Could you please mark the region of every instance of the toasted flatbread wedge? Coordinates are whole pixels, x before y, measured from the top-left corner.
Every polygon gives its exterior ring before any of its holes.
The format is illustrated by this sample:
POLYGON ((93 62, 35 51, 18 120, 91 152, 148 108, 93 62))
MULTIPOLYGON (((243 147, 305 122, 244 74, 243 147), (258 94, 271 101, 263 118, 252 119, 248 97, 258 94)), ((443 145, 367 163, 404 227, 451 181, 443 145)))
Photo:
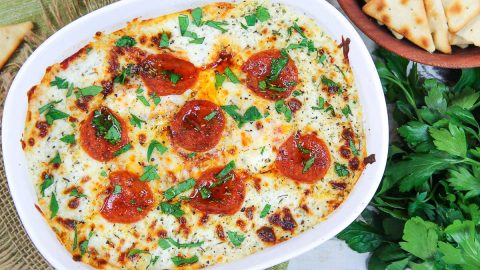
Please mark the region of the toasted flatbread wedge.
POLYGON ((469 42, 463 38, 454 33, 449 33, 449 43, 452 45, 460 45, 471 44, 473 43, 469 42))
POLYGON ((444 53, 451 54, 451 47, 449 43, 448 36, 449 32, 446 18, 441 0, 424 0, 424 3, 430 28, 432 32, 432 35, 435 46, 436 49, 444 53))
POLYGON ((386 26, 400 34, 415 44, 432 53, 435 49, 426 13, 423 2, 423 0, 410 0, 406 1, 392 0, 369 0, 363 7, 363 11, 370 16, 384 23, 386 26))
POLYGON ((480 16, 477 16, 477 17, 467 24, 464 28, 457 32, 457 35, 463 38, 470 43, 472 43, 476 45, 476 46, 480 46, 480 16))
POLYGON ((31 31, 33 27, 33 23, 31 22, 19 23, 21 24, 2 26, 0 28, 0 67, 1 69, 24 39, 25 35, 31 31))
POLYGON ((455 33, 465 27, 469 21, 480 14, 480 0, 442 0, 445 13, 447 19, 450 32, 455 33))

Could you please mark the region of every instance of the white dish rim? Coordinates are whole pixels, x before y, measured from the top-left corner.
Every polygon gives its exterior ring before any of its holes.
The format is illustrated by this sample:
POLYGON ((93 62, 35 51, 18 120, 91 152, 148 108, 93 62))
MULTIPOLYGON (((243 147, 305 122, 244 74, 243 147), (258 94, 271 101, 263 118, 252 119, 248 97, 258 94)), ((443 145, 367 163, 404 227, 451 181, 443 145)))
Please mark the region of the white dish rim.
MULTIPOLYGON (((21 220, 32 242, 52 266, 58 269, 92 269, 87 265, 73 261, 70 253, 65 250, 45 221, 35 208, 36 196, 32 196, 33 187, 26 171, 25 160, 20 141, 23 130, 27 104, 26 92, 41 79, 46 67, 61 60, 86 44, 96 31, 108 32, 123 27, 127 21, 140 16, 144 18, 154 17, 217 1, 211 0, 183 0, 150 2, 146 0, 123 0, 102 8, 84 16, 69 24, 53 35, 37 48, 21 68, 10 88, 5 104, 2 125, 2 140, 5 169, 11 194, 21 220), (61 54, 49 55, 48 53, 58 52, 57 47, 63 48, 61 54), (151 4, 156 8, 138 7, 143 4, 151 4), (155 12, 162 7, 165 12, 155 12), (25 197, 26 188, 29 196, 25 197), (115 18, 109 21, 106 18, 115 18)), ((274 0, 289 5, 316 19, 317 23, 338 42, 341 36, 350 37, 350 61, 354 72, 363 110, 368 152, 376 155, 376 163, 367 166, 350 195, 335 212, 314 228, 289 240, 229 264, 222 264, 211 267, 210 269, 262 269, 275 265, 299 255, 319 245, 337 234, 356 219, 372 198, 381 180, 387 159, 388 143, 388 123, 386 106, 381 84, 371 57, 364 43, 353 27, 342 14, 327 2, 322 0, 307 0, 303 1, 287 0, 274 0), (322 15, 314 15, 311 11, 317 9, 322 11, 322 15), (331 32, 338 29, 341 33, 331 32)))

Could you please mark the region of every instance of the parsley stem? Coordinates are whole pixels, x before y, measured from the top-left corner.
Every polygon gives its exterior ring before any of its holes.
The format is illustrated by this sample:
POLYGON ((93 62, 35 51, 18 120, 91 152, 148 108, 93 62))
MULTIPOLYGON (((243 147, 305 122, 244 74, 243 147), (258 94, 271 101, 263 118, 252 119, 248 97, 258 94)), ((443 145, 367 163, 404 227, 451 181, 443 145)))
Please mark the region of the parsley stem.
POLYGON ((420 122, 424 123, 424 122, 416 105, 416 103, 413 97, 413 94, 405 88, 403 84, 398 82, 395 78, 391 78, 390 76, 382 76, 382 78, 386 79, 391 82, 397 85, 403 91, 408 102, 413 108, 417 116, 417 118, 420 122))

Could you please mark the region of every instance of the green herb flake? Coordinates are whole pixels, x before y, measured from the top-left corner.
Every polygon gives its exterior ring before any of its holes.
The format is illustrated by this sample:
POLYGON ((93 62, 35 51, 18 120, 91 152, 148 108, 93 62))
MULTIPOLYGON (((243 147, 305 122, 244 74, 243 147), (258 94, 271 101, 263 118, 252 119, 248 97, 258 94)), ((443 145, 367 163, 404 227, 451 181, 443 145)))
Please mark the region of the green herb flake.
POLYGON ((196 156, 198 154, 194 152, 190 153, 187 155, 187 158, 191 159, 192 158, 196 156))
POLYGON ((83 256, 87 251, 90 238, 93 236, 93 231, 90 231, 90 232, 87 239, 85 240, 81 243, 80 242, 80 247, 81 255, 83 256))
POLYGON ((75 188, 70 192, 70 196, 78 198, 87 197, 87 195, 80 193, 77 188, 75 188))
POLYGON ((206 25, 215 29, 219 30, 223 33, 228 32, 226 31, 229 31, 222 26, 229 25, 225 22, 221 22, 209 20, 205 22, 205 26, 206 25))
POLYGON ((260 218, 265 218, 268 214, 270 212, 271 206, 270 204, 266 204, 262 210, 260 214, 260 218))
POLYGON ((88 86, 90 87, 83 88, 78 91, 80 97, 81 96, 94 96, 102 92, 103 91, 103 87, 97 86, 88 86))
POLYGON ((225 82, 226 76, 224 75, 220 75, 222 74, 215 73, 215 88, 217 89, 221 87, 222 87, 224 80, 225 82))
POLYGON ((313 110, 323 110, 325 107, 325 99, 323 97, 319 97, 317 101, 317 106, 312 107, 313 110))
POLYGON ((69 117, 69 114, 65 113, 54 108, 52 108, 48 110, 49 111, 45 114, 45 118, 48 124, 51 125, 52 125, 55 120, 58 120, 63 119, 69 117))
POLYGON ((177 266, 192 264, 197 262, 198 260, 198 258, 195 254, 195 256, 188 258, 184 258, 179 256, 175 256, 171 258, 172 262, 177 266))
POLYGON ((104 177, 107 177, 108 176, 107 172, 103 171, 101 171, 100 175, 104 177))
POLYGON ((169 243, 177 248, 189 248, 200 247, 202 244, 203 246, 204 241, 193 242, 189 243, 180 243, 177 241, 171 238, 166 238, 166 239, 169 243))
POLYGON ((135 115, 131 113, 130 116, 130 123, 135 127, 141 128, 142 123, 146 124, 146 121, 145 121, 141 119, 135 115))
POLYGON ((76 250, 76 249, 78 246, 78 234, 77 225, 75 222, 74 229, 74 237, 72 245, 72 249, 75 250, 76 250))
POLYGON ((58 100, 50 102, 43 106, 38 109, 40 110, 38 110, 40 114, 41 114, 55 107, 55 105, 61 102, 63 100, 58 100))
POLYGON ((168 240, 163 238, 161 239, 160 240, 159 238, 158 243, 161 249, 162 248, 164 250, 165 250, 171 247, 171 246, 168 240))
POLYGON ((62 161, 59 153, 58 150, 56 154, 49 162, 49 164, 60 164, 62 161))
POLYGON ((311 168, 315 161, 315 156, 314 158, 313 156, 309 158, 305 163, 302 173, 305 173, 311 168))
POLYGON ((156 140, 152 140, 149 145, 147 151, 147 159, 150 160, 154 150, 156 149, 160 154, 163 154, 169 149, 161 143, 156 140))
POLYGON ((180 15, 178 18, 180 30, 181 35, 184 36, 187 31, 189 24, 189 20, 187 16, 185 15, 180 15))
POLYGON ((68 144, 75 144, 76 142, 75 135, 73 134, 68 134, 70 135, 66 135, 61 138, 60 137, 60 141, 64 142, 68 144))
POLYGON ((324 54, 320 55, 318 58, 318 62, 319 64, 323 64, 327 58, 328 57, 324 54))
POLYGON ((202 37, 198 38, 195 38, 189 41, 189 43, 194 44, 202 44, 205 38, 206 37, 202 37))
POLYGON ((121 186, 116 184, 114 187, 114 189, 112 193, 113 195, 120 194, 122 190, 122 187, 121 186))
POLYGON ((54 179, 52 175, 45 174, 47 175, 44 176, 44 180, 40 186, 40 191, 43 198, 45 195, 45 190, 49 187, 54 183, 54 179))
POLYGON ((69 85, 69 82, 67 80, 56 76, 53 81, 50 82, 50 86, 55 86, 59 89, 68 89, 69 85))
POLYGON ((236 232, 232 231, 228 231, 227 234, 230 240, 234 246, 240 246, 245 239, 245 236, 242 235, 236 232))
MULTIPOLYGON (((154 104, 157 105, 161 102, 161 97, 157 96, 155 92, 153 92, 150 96, 154 104)), ((150 106, 148 105, 150 104, 146 105, 146 106, 150 106)))
POLYGON ((264 6, 259 6, 258 8, 257 6, 256 12, 255 14, 258 19, 260 22, 264 22, 270 19, 270 14, 267 8, 263 7, 264 6))
POLYGON ((123 68, 121 73, 114 78, 114 83, 124 84, 127 77, 131 75, 131 70, 133 65, 131 64, 130 64, 126 66, 128 67, 123 68))
POLYGON ((214 177, 217 178, 217 179, 225 177, 228 174, 235 168, 235 162, 232 160, 214 177))
POLYGON ((122 36, 122 37, 118 39, 115 43, 116 46, 119 47, 132 47, 136 45, 137 43, 135 39, 129 36, 122 36))
POLYGON ((194 24, 199 27, 202 25, 202 21, 203 13, 201 8, 197 7, 191 11, 191 14, 194 24))
POLYGON ((350 139, 349 142, 349 146, 354 156, 359 156, 359 151, 354 142, 352 142, 354 141, 350 139))
POLYGON ((125 145, 117 151, 113 153, 113 157, 114 155, 115 157, 120 155, 126 152, 132 148, 132 145, 129 143, 125 145))
POLYGON ((350 174, 348 169, 346 165, 341 164, 337 163, 335 163, 334 168, 335 171, 338 176, 343 177, 348 176, 350 174))
POLYGON ((256 24, 257 20, 257 19, 256 15, 252 14, 253 15, 249 15, 245 16, 246 25, 249 26, 254 26, 256 24))
POLYGON ((191 178, 181 182, 175 186, 171 187, 162 193, 167 201, 172 199, 179 195, 180 194, 195 187, 196 183, 195 179, 191 178))
POLYGON ((107 110, 98 109, 94 112, 94 116, 92 121, 92 125, 96 130, 96 136, 102 137, 106 140, 111 144, 115 144, 121 141, 121 127, 120 122, 116 119, 114 115, 107 110))
POLYGON ((174 216, 178 218, 182 216, 186 213, 181 209, 180 202, 174 204, 170 204, 166 202, 161 202, 160 204, 160 208, 161 212, 165 214, 169 214, 174 216))
POLYGON ((289 105, 286 105, 284 100, 277 100, 275 104, 275 108, 277 112, 277 113, 282 114, 285 116, 285 120, 289 123, 292 119, 292 112, 288 106, 289 105))
POLYGON ((49 208, 51 212, 50 220, 51 219, 52 219, 57 215, 59 208, 59 206, 56 198, 56 194, 54 193, 52 193, 50 200, 49 208))
POLYGON ((236 84, 240 83, 240 80, 238 78, 228 66, 227 68, 225 68, 224 72, 227 77, 228 77, 231 82, 236 84))
POLYGON ((344 116, 348 118, 349 115, 353 115, 351 111, 350 107, 348 104, 341 110, 344 116))
POLYGON ((296 90, 295 91, 294 90, 292 94, 295 98, 296 97, 304 94, 300 91, 296 90))
POLYGON ((146 98, 142 95, 137 95, 137 100, 139 100, 142 104, 146 106, 150 106, 150 104, 146 98))
POLYGON ((170 44, 168 35, 166 34, 168 33, 163 32, 161 36, 159 47, 160 45, 160 48, 167 48, 169 45, 170 44))
POLYGON ((199 190, 200 194, 203 199, 209 199, 211 196, 211 192, 208 187, 202 186, 199 190))
POLYGON ((211 113, 204 117, 204 120, 209 121, 213 119, 218 113, 218 112, 214 110, 214 111, 211 112, 211 113))
POLYGON ((146 181, 151 181, 156 180, 160 178, 157 172, 157 166, 153 165, 148 165, 144 167, 144 172, 142 176, 140 176, 139 180, 143 182, 146 181))
POLYGON ((143 250, 137 249, 133 249, 129 251, 127 255, 127 257, 131 257, 138 254, 149 253, 143 250))

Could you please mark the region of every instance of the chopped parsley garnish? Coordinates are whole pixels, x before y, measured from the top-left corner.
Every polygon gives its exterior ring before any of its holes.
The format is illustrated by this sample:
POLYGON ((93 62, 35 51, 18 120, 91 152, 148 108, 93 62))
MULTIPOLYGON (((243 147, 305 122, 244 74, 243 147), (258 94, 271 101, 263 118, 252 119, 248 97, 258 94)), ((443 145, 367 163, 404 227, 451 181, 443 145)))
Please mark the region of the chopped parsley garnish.
POLYGON ((122 37, 118 39, 115 43, 116 46, 119 47, 132 47, 136 45, 137 43, 135 39, 129 36, 122 36, 122 37))
POLYGON ((74 237, 72 245, 72 249, 75 250, 76 250, 76 249, 78 246, 78 234, 77 225, 75 222, 74 229, 74 237))
POLYGON ((120 185, 116 185, 115 184, 114 189, 112 193, 113 195, 120 194, 122 190, 122 187, 120 185))
POLYGON ((283 48, 281 51, 281 57, 277 59, 273 58, 272 57, 271 64, 271 70, 270 74, 267 78, 268 81, 272 82, 278 79, 279 76, 284 67, 287 65, 289 58, 287 53, 283 48))
POLYGON ((188 157, 189 159, 194 157, 198 154, 194 152, 190 153, 187 155, 187 159, 188 157))
POLYGON ((353 140, 350 139, 349 142, 349 146, 354 156, 359 156, 359 151, 355 144, 354 144, 353 140))
POLYGON ((266 204, 262 210, 260 214, 260 218, 263 218, 267 216, 271 208, 271 205, 270 204, 266 204))
POLYGON ((67 80, 56 76, 54 80, 50 82, 50 86, 55 86, 59 89, 68 89, 69 87, 69 82, 67 80))
POLYGON ((305 163, 302 173, 305 173, 311 168, 315 161, 315 157, 313 156, 311 156, 305 163))
POLYGON ((159 242, 160 247, 165 250, 166 248, 167 250, 170 246, 171 245, 175 246, 177 248, 188 248, 199 247, 205 242, 203 241, 194 242, 188 243, 180 243, 172 238, 169 237, 169 238, 160 239, 159 242))
POLYGON ((263 155, 265 151, 266 147, 267 146, 262 146, 260 152, 261 155, 263 155))
POLYGON ((57 152, 55 156, 49 161, 49 164, 60 164, 62 162, 59 152, 57 152))
POLYGON ((40 186, 40 191, 43 198, 45 195, 45 190, 49 187, 54 183, 54 179, 52 175, 45 174, 47 175, 44 176, 44 180, 40 186))
POLYGON ((66 135, 61 138, 60 137, 60 141, 64 142, 68 144, 74 144, 76 142, 75 135, 73 134, 68 134, 70 135, 66 135))
POLYGON ((160 210, 163 212, 161 213, 170 214, 178 218, 182 216, 186 213, 181 209, 180 202, 174 204, 170 204, 166 202, 161 202, 160 205, 160 210))
POLYGON ((85 240, 81 243, 80 242, 80 247, 81 255, 83 256, 87 251, 88 246, 90 238, 93 236, 93 231, 90 231, 90 232, 87 239, 85 240))
POLYGON ((203 13, 201 8, 197 7, 191 11, 191 15, 193 20, 193 22, 196 26, 200 26, 202 25, 202 21, 203 13))
POLYGON ((262 115, 255 106, 252 106, 248 108, 244 114, 245 115, 242 115, 238 112, 236 112, 240 109, 235 105, 226 105, 220 107, 237 122, 239 128, 240 126, 240 128, 246 123, 253 122, 262 119, 262 115))
POLYGON ((207 199, 211 197, 211 191, 205 186, 201 186, 199 190, 200 194, 203 199, 207 199))
POLYGON ((52 108, 48 110, 48 111, 45 115, 46 120, 49 125, 54 124, 52 123, 56 120, 63 119, 69 117, 69 114, 65 113, 54 108, 52 108))
POLYGON ((147 159, 150 160, 154 150, 156 149, 161 154, 163 154, 169 149, 161 143, 156 140, 152 140, 149 145, 147 151, 147 159))
POLYGON ((161 36, 160 42, 159 46, 161 47, 159 48, 165 48, 169 46, 169 38, 168 36, 164 31, 161 36))
POLYGON ((262 6, 258 6, 260 7, 257 7, 256 12, 255 14, 257 18, 260 22, 264 22, 270 19, 270 15, 268 9, 262 6))
POLYGON ((226 76, 218 73, 215 73, 215 88, 217 89, 221 87, 226 78, 226 76))
POLYGON ((218 112, 214 110, 214 111, 211 112, 211 113, 204 117, 204 120, 209 121, 213 119, 218 113, 218 112))
POLYGON ((70 192, 70 196, 78 198, 87 197, 87 195, 80 193, 77 188, 75 188, 70 192))
POLYGON ((54 193, 52 193, 50 200, 49 208, 51 212, 50 220, 51 219, 52 219, 57 215, 59 208, 59 206, 56 198, 56 194, 54 193))
POLYGON ((348 118, 349 115, 353 115, 351 111, 350 107, 348 104, 341 110, 344 116, 348 118))
POLYGON ((178 18, 180 30, 181 35, 187 37, 192 38, 192 41, 191 39, 190 43, 199 44, 203 43, 204 39, 204 37, 197 37, 199 36, 195 33, 187 30, 189 25, 189 20, 188 16, 184 15, 180 15, 178 18))
POLYGON ((129 143, 125 145, 117 151, 113 153, 113 157, 114 155, 115 157, 120 155, 126 152, 132 148, 131 144, 129 143))
POLYGON ((80 90, 76 92, 77 99, 78 98, 85 96, 94 96, 102 92, 103 91, 103 87, 99 86, 90 86, 85 88, 79 89, 80 90))
POLYGON ((295 97, 299 96, 303 94, 303 92, 296 90, 294 91, 293 91, 292 95, 295 97))
POLYGON ((195 44, 202 44, 205 38, 203 37, 199 38, 195 38, 193 39, 188 43, 195 44))
POLYGON ((221 31, 223 33, 229 31, 221 26, 229 25, 225 22, 221 22, 209 20, 205 22, 205 26, 206 25, 210 27, 214 28, 221 31))
POLYGON ((292 112, 288 106, 289 105, 286 105, 284 100, 278 100, 275 104, 275 108, 278 114, 284 114, 286 121, 289 122, 292 120, 292 112))
POLYGON ((148 252, 143 250, 137 249, 133 249, 129 251, 127 255, 127 257, 129 257, 139 254, 146 253, 150 253, 148 252))
POLYGON ((298 142, 296 142, 296 145, 297 147, 302 153, 307 154, 311 154, 311 151, 305 148, 304 148, 302 144, 298 142))
POLYGON ((139 180, 143 182, 144 181, 151 181, 156 180, 160 178, 157 172, 157 166, 153 165, 148 165, 144 167, 144 172, 142 176, 140 176, 139 180))
POLYGON ((166 200, 170 200, 182 193, 193 188, 196 184, 196 183, 195 179, 191 178, 181 182, 175 186, 171 187, 162 193, 164 195, 166 200))
POLYGON ((342 164, 336 163, 335 162, 334 169, 338 176, 342 177, 350 175, 349 174, 349 172, 347 166, 342 164))
POLYGON ((41 114, 49 110, 54 108, 56 104, 60 103, 63 100, 58 100, 50 102, 43 106, 38 109, 39 113, 41 114))
POLYGON ((313 40, 312 40, 305 38, 303 39, 302 39, 300 43, 296 44, 289 44, 287 47, 288 50, 293 49, 303 48, 307 48, 309 53, 312 52, 314 52, 316 49, 314 45, 314 44, 313 40))
POLYGON ((292 27, 295 31, 299 33, 303 38, 307 38, 300 26, 298 25, 296 21, 295 21, 292 27))
POLYGON ((195 256, 188 258, 183 258, 179 256, 175 256, 171 258, 173 263, 177 266, 185 265, 188 264, 192 264, 198 261, 198 258, 195 254, 195 256))
POLYGON ((169 77, 169 79, 173 86, 177 86, 176 85, 181 78, 182 78, 181 75, 177 74, 170 70, 165 70, 160 73, 163 74, 169 77))
POLYGON ((313 110, 323 110, 325 106, 325 99, 323 97, 319 97, 317 101, 317 106, 312 107, 313 110))
POLYGON ((241 82, 240 81, 238 78, 229 67, 226 67, 224 71, 224 74, 228 77, 231 82, 236 84, 241 82))
POLYGON ((323 64, 323 61, 324 63, 327 57, 325 54, 323 54, 318 57, 318 62, 319 64, 323 64))
POLYGON ((236 232, 232 231, 228 231, 227 234, 230 240, 234 246, 240 246, 245 239, 245 236, 242 235, 236 232))
POLYGON ((112 113, 106 110, 99 109, 94 112, 94 116, 92 121, 92 125, 96 130, 96 135, 103 138, 113 145, 121 141, 121 126, 119 122, 112 113))
POLYGON ((124 84, 127 76, 131 75, 131 70, 133 65, 132 64, 128 64, 127 67, 125 67, 119 75, 115 77, 114 81, 115 83, 124 84))
POLYGON ((107 172, 103 171, 101 171, 100 175, 104 177, 107 177, 108 176, 107 172))
POLYGON ((217 179, 225 177, 228 174, 235 168, 235 162, 232 160, 215 176, 217 179))
POLYGON ((161 102, 161 98, 159 96, 158 97, 154 91, 150 96, 154 104, 157 105, 161 102))
POLYGON ((252 14, 253 15, 249 15, 245 16, 246 25, 249 26, 254 26, 256 24, 257 20, 257 19, 256 15, 252 14))
POLYGON ((135 115, 131 113, 130 119, 130 123, 135 127, 141 128, 142 123, 146 124, 146 121, 145 121, 141 119, 135 115))
POLYGON ((325 112, 329 112, 330 111, 332 116, 335 116, 336 114, 334 109, 333 106, 330 106, 326 108, 325 111, 325 112))
POLYGON ((150 106, 150 104, 146 98, 142 95, 137 95, 137 99, 144 105, 146 106, 150 106))
POLYGON ((323 75, 321 81, 322 83, 323 84, 328 86, 326 87, 337 87, 337 88, 339 87, 338 84, 324 76, 323 75))

